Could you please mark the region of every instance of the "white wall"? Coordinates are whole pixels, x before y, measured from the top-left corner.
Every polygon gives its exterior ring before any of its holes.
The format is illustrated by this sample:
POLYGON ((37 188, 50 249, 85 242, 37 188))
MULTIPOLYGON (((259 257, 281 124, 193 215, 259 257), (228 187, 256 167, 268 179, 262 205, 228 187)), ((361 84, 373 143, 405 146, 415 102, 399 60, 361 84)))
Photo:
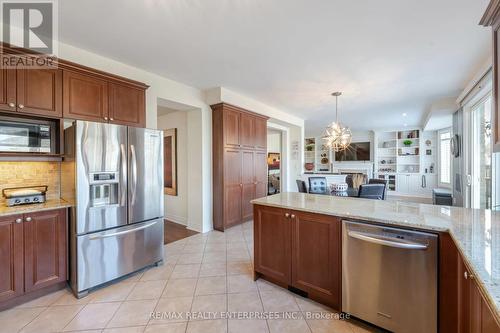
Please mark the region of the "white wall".
POLYGON ((175 128, 177 129, 177 196, 165 195, 165 213, 164 217, 169 220, 180 224, 187 225, 188 217, 188 181, 187 168, 188 164, 187 121, 188 112, 184 111, 178 111, 158 117, 157 126, 158 128, 163 130, 175 128))
POLYGON ((283 135, 279 132, 268 132, 267 137, 267 151, 270 152, 280 153, 281 151, 281 135, 283 135))

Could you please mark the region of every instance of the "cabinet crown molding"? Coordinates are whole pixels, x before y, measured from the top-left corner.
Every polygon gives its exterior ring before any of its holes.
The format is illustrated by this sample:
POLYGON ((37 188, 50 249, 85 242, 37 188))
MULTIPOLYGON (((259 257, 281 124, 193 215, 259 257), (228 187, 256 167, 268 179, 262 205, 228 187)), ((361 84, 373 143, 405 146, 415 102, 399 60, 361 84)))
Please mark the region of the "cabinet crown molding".
POLYGON ((500 0, 491 0, 482 18, 478 24, 486 27, 495 25, 495 23, 498 19, 500 16, 500 0))

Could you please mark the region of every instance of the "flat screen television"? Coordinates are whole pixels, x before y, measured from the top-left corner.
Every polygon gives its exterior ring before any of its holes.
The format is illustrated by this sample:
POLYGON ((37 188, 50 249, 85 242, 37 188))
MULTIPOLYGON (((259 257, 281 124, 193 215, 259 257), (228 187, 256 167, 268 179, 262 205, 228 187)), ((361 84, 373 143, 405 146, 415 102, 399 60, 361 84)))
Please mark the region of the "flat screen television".
POLYGON ((335 154, 335 161, 370 161, 370 153, 371 147, 370 142, 354 142, 356 143, 351 143, 347 149, 343 151, 337 152, 335 154))

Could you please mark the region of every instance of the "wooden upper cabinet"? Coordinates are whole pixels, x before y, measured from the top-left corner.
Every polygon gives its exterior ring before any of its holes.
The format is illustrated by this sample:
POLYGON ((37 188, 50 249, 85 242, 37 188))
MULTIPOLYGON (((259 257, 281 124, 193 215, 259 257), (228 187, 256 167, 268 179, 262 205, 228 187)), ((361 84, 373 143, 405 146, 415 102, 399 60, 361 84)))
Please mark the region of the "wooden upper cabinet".
POLYGON ((240 118, 240 141, 241 147, 246 148, 255 148, 255 138, 254 136, 255 132, 254 127, 255 121, 255 117, 249 114, 241 113, 240 118))
POLYGON ((240 147, 240 117, 241 113, 236 111, 228 110, 224 110, 223 115, 223 122, 224 142, 225 147, 240 147))
POLYGON ((291 284, 291 224, 290 219, 286 216, 286 212, 282 209, 263 206, 254 206, 254 251, 255 255, 254 262, 254 270, 271 278, 285 287, 291 284))
POLYGON ((254 142, 255 148, 260 149, 266 149, 267 147, 267 119, 265 118, 256 117, 254 121, 254 142))
POLYGON ((0 109, 3 110, 12 112, 16 111, 16 75, 15 70, 7 69, 0 67, 0 109))
POLYGON ((291 212, 292 230, 292 285, 297 288, 307 292, 322 300, 322 302, 336 309, 340 309, 341 303, 341 283, 340 279, 341 273, 341 223, 340 219, 330 216, 293 211, 291 212))
POLYGON ((145 126, 145 90, 138 88, 117 83, 109 83, 109 121, 112 123, 131 126, 141 127, 145 126))
POLYGON ((58 69, 17 69, 17 109, 19 112, 59 118, 62 117, 62 71, 58 69))
POLYGON ((23 254, 23 234, 22 215, 14 215, 0 218, 0 302, 16 297, 24 293, 23 274, 24 269, 23 254))
POLYGON ((108 93, 108 81, 92 76, 69 71, 64 71, 63 78, 63 113, 65 118, 77 119, 95 121, 103 121, 107 122, 109 118, 108 109, 109 104, 108 93))
POLYGON ((59 210, 52 210, 28 214, 24 214, 24 224, 25 264, 25 288, 26 292, 36 290, 60 282, 66 281, 67 277, 67 233, 66 210, 63 209, 59 210))

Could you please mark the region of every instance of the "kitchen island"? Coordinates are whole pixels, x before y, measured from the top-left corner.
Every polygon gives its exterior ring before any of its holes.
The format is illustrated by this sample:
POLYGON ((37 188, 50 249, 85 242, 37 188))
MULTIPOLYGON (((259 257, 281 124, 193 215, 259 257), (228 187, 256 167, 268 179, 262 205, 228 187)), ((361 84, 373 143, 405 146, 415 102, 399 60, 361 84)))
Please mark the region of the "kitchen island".
POLYGON ((436 234, 439 240, 438 279, 438 324, 440 332, 499 332, 500 320, 500 213, 484 210, 477 210, 454 207, 336 197, 298 193, 283 193, 251 201, 254 205, 254 269, 256 278, 262 277, 272 282, 304 294, 341 312, 342 287, 341 246, 342 219, 378 225, 430 232, 436 234))

